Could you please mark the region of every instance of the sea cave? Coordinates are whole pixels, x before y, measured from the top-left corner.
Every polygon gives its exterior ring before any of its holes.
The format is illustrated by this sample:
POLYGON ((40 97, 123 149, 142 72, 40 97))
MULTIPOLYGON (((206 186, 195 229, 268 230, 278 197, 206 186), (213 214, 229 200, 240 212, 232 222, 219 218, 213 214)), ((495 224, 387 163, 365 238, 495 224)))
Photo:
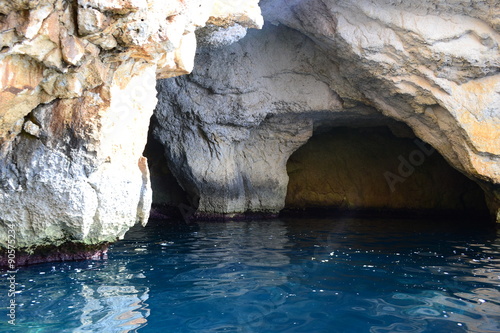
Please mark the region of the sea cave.
POLYGON ((0 0, 0 277, 0 332, 489 332, 500 332, 500 74, 500 5, 494 2, 382 0, 171 0, 0 0))

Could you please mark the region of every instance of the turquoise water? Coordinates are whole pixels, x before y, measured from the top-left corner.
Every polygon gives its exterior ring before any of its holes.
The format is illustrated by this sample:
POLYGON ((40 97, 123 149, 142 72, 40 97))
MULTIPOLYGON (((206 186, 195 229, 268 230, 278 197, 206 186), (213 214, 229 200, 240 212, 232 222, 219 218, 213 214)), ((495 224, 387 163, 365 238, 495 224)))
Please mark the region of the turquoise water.
POLYGON ((0 288, 2 307, 0 314, 0 332, 309 332, 500 332, 500 233, 493 227, 483 227, 473 220, 463 225, 453 221, 384 220, 346 218, 342 219, 285 219, 264 221, 217 223, 202 222, 185 225, 152 220, 146 228, 135 228, 110 248, 107 259, 76 262, 41 264, 22 269, 15 275, 18 283, 16 327, 7 324, 7 286, 5 273, 0 288))

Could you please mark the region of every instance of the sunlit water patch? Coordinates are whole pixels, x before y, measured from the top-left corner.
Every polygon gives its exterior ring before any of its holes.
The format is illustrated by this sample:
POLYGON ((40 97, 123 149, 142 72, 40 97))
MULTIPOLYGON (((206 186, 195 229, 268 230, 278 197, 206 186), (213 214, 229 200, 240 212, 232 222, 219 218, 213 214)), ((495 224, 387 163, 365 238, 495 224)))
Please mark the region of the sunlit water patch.
POLYGON ((472 221, 465 225, 449 222, 409 220, 350 219, 289 219, 245 222, 176 224, 153 220, 146 228, 136 227, 127 234, 125 239, 111 246, 107 259, 76 262, 42 264, 21 269, 17 274, 17 315, 15 327, 7 323, 7 276, 2 274, 0 332, 316 332, 500 332, 500 233, 492 227, 479 227, 472 221))

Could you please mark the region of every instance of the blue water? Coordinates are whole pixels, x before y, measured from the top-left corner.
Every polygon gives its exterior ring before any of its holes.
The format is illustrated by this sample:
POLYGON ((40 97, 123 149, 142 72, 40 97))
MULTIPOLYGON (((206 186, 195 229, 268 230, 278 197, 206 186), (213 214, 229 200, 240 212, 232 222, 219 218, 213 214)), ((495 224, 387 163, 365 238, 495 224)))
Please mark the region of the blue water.
POLYGON ((1 306, 0 317, 0 332, 290 332, 500 332, 500 233, 493 227, 484 227, 471 220, 465 226, 452 221, 338 219, 287 219, 264 221, 217 223, 202 222, 183 225, 152 220, 146 228, 136 227, 110 248, 107 259, 75 262, 41 264, 21 269, 16 276, 18 284, 16 326, 7 325, 7 283, 0 283, 1 306))

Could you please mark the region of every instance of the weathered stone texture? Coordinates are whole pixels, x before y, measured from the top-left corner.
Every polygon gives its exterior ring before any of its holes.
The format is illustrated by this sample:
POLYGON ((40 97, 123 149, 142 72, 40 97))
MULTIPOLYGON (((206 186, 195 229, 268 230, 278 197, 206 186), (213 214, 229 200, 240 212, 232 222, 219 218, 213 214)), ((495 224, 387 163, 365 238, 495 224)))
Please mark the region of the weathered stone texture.
POLYGON ((266 28, 262 33, 249 33, 241 42, 227 46, 246 35, 246 28, 260 28, 263 22, 257 1, 201 0, 12 0, 0 0, 0 245, 5 245, 8 224, 16 228, 20 248, 75 240, 84 243, 96 243, 119 238, 133 223, 147 221, 151 194, 147 163, 142 155, 149 123, 156 101, 156 87, 159 91, 154 134, 163 145, 172 171, 183 188, 197 203, 199 215, 236 214, 251 212, 277 213, 284 205, 288 178, 285 167, 288 157, 318 129, 346 125, 392 125, 395 119, 408 125, 417 136, 437 149, 453 167, 477 182, 485 190, 490 209, 498 218, 500 203, 500 76, 499 71, 500 7, 495 1, 405 0, 260 0, 266 22, 282 26, 266 28), (193 71, 197 36, 204 48, 197 53, 195 73, 189 77, 171 78, 193 71))
POLYGON ((340 74, 355 88, 356 94, 338 85, 334 88, 344 100, 361 100, 375 107, 386 115, 408 124, 420 138, 434 146, 455 168, 480 181, 489 183, 487 191, 497 192, 500 181, 500 120, 498 108, 500 100, 499 50, 500 32, 500 7, 497 2, 487 1, 472 2, 466 1, 395 1, 391 0, 369 1, 342 1, 334 2, 317 0, 297 1, 266 0, 261 2, 265 19, 274 22, 279 22, 302 32, 313 39, 339 66, 340 74), (320 17, 312 20, 308 13, 314 13, 320 17))
POLYGON ((353 114, 360 121, 380 121, 384 118, 373 109, 365 107, 345 109, 338 95, 331 89, 328 78, 335 75, 335 67, 305 36, 285 28, 267 28, 263 34, 250 33, 243 41, 222 49, 205 48, 199 51, 196 59, 199 66, 191 75, 173 79, 161 80, 158 84, 159 98, 153 132, 156 138, 164 144, 171 169, 187 193, 198 200, 197 213, 202 216, 232 215, 250 212, 277 213, 283 208, 288 182, 286 163, 290 155, 311 137, 315 123, 334 121, 338 118, 351 119, 353 114), (317 73, 316 68, 322 68, 325 72, 317 73))
MULTIPOLYGON (((369 117, 385 116, 406 123, 417 136, 437 149, 453 167, 475 180, 485 189, 492 212, 497 210, 500 179, 500 120, 498 106, 500 102, 499 45, 499 28, 500 6, 494 2, 440 1, 329 1, 315 0, 293 1, 268 0, 260 2, 264 17, 270 23, 284 25, 296 31, 270 28, 251 35, 234 45, 221 49, 208 48, 198 54, 196 71, 190 77, 159 85, 160 96, 160 104, 157 109, 162 129, 157 132, 159 137, 163 136, 174 171, 186 188, 199 194, 198 188, 214 183, 210 174, 217 174, 219 190, 201 196, 200 211, 217 211, 204 201, 219 196, 223 202, 238 201, 233 194, 233 176, 225 176, 239 160, 231 156, 233 148, 248 140, 247 133, 242 138, 239 133, 255 132, 267 123, 266 117, 285 118, 298 113, 302 120, 311 120, 315 126, 338 126, 340 121, 360 122, 369 117), (186 179, 181 175, 199 169, 186 179)), ((241 211, 245 205, 239 204, 234 206, 221 204, 221 212, 241 211)), ((260 153, 261 160, 277 159, 260 153)), ((262 174, 270 172, 265 168, 255 172, 262 174)), ((274 204, 277 211, 283 204, 274 204)), ((282 172, 273 170, 275 177, 282 172)))
POLYGON ((74 241, 89 244, 112 241, 122 236, 135 223, 147 223, 152 196, 147 161, 142 155, 146 143, 149 120, 156 104, 156 79, 191 72, 196 46, 195 31, 208 23, 225 22, 224 26, 260 27, 263 21, 256 1, 242 1, 225 9, 225 1, 177 0, 89 0, 67 1, 61 0, 9 1, 1 0, 0 8, 0 246, 7 243, 7 228, 15 228, 18 249, 48 245, 56 245, 74 241))

